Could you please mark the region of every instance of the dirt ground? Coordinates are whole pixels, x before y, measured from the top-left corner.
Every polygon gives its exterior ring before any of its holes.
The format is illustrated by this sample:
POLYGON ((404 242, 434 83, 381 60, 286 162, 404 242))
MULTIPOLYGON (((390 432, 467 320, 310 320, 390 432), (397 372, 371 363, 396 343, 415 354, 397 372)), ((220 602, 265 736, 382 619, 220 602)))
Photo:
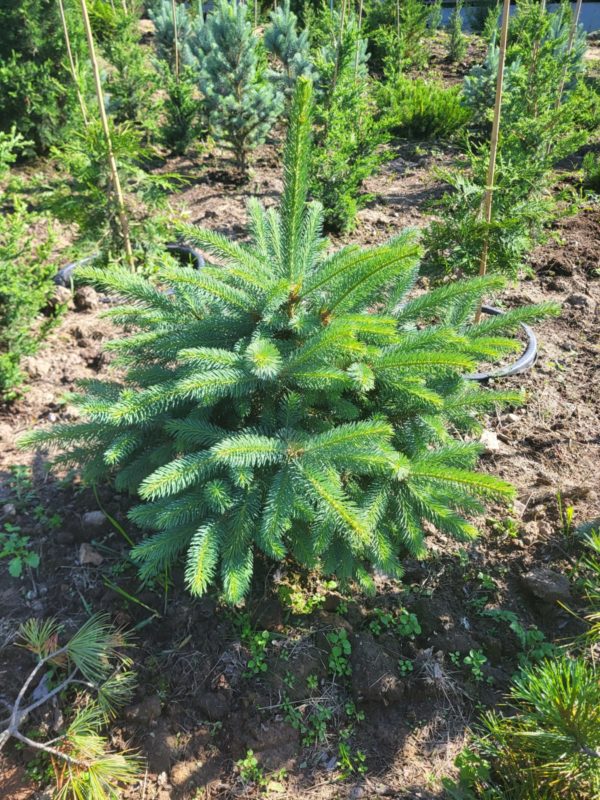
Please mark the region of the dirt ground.
MULTIPOLYGON (((42 457, 20 451, 15 443, 22 432, 76 415, 66 396, 80 379, 107 375, 111 365, 101 348, 114 332, 101 316, 106 299, 90 290, 82 291, 40 353, 27 360, 28 390, 22 399, 0 412, 0 520, 19 526, 41 557, 40 569, 17 580, 0 567, 0 695, 13 699, 31 660, 14 642, 15 628, 28 617, 55 616, 72 628, 92 611, 104 610, 135 633, 134 664, 139 676, 137 697, 110 732, 115 745, 137 748, 148 760, 145 776, 127 796, 141 800, 185 800, 268 796, 284 798, 441 798, 440 777, 452 773, 452 764, 479 709, 499 704, 518 663, 519 642, 506 623, 482 613, 493 608, 514 611, 524 628, 535 626, 553 643, 578 633, 577 618, 534 592, 525 574, 539 566, 569 575, 578 555, 558 507, 572 507, 575 524, 600 517, 600 225, 597 201, 588 200, 574 217, 561 219, 530 259, 531 276, 504 291, 500 299, 508 307, 550 299, 562 304, 562 314, 537 326, 540 356, 533 370, 501 384, 528 390, 524 408, 501 411, 485 420, 485 429, 493 435, 482 465, 516 485, 519 496, 513 510, 494 508, 483 522, 481 540, 464 551, 433 532, 429 560, 407 563, 403 583, 380 582, 376 598, 346 597, 285 565, 275 576, 267 563, 260 570, 245 612, 255 628, 272 633, 265 673, 247 676, 248 647, 238 615, 220 606, 213 595, 196 601, 182 591, 178 574, 168 596, 140 586, 120 536, 107 522, 92 526, 85 514, 103 506, 127 528, 128 499, 103 489, 98 499, 77 484, 47 475, 42 457), (352 678, 333 679, 328 668, 327 632, 344 628, 352 644, 352 678), (378 611, 400 606, 417 615, 422 632, 410 638, 372 628, 378 611), (351 725, 350 747, 365 754, 367 773, 344 775, 337 766, 339 732, 351 725), (305 720, 314 720, 327 708, 324 734, 318 743, 305 744, 284 703, 285 695, 305 720), (305 585, 320 597, 313 607, 294 614, 275 587, 305 585), (267 777, 263 789, 243 784, 234 764, 252 749, 267 777), (476 680, 463 659, 472 649, 484 652, 483 680, 476 680), (414 670, 403 675, 397 663, 411 658, 414 670), (32 468, 31 483, 24 475, 18 464, 32 468), (90 546, 98 563, 84 563, 90 546), (365 717, 356 719, 349 702, 365 717), (123 590, 140 601, 126 601, 123 590)), ((398 145, 396 155, 366 187, 376 197, 361 213, 351 241, 373 244, 406 226, 424 226, 427 203, 444 189, 432 170, 453 160, 453 151, 440 147, 398 145)), ((256 194, 267 204, 277 204, 282 185, 274 145, 260 151, 251 182, 241 188, 223 180, 223 168, 213 156, 168 164, 191 181, 175 201, 195 222, 238 238, 245 235, 247 195, 256 194)), ((49 796, 31 778, 31 753, 8 748, 0 761, 0 795, 7 800, 31 800, 49 796)), ((51 732, 51 713, 36 722, 51 732)), ((578 611, 576 590, 567 604, 578 611)))

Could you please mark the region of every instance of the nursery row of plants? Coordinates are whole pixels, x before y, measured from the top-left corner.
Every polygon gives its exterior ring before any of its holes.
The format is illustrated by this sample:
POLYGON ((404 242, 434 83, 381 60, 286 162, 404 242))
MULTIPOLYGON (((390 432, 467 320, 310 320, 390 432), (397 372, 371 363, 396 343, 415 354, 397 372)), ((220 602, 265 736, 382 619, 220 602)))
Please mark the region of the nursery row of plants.
MULTIPOLYGON (((86 485, 128 496, 127 529, 114 519, 142 587, 182 586, 194 597, 218 595, 225 606, 243 608, 269 564, 287 565, 334 582, 345 598, 376 593, 378 575, 401 582, 406 559, 425 560, 431 530, 461 544, 479 536, 474 520, 515 500, 511 484, 478 467, 483 415, 526 402, 521 390, 471 379, 474 373, 505 364, 522 349, 522 327, 561 312, 551 301, 481 314, 507 284, 528 275, 528 257, 558 219, 598 189, 599 159, 590 148, 577 179, 557 189, 556 167, 598 140, 600 92, 585 68, 586 37, 568 3, 551 12, 535 0, 520 0, 509 24, 508 7, 487 3, 469 12, 476 37, 463 33, 461 2, 442 29, 441 2, 289 3, 273 7, 218 0, 213 7, 160 0, 144 8, 133 0, 10 0, 0 11, 0 93, 5 99, 0 122, 0 395, 6 407, 16 408, 27 389, 22 364, 60 323, 75 285, 88 284, 110 299, 105 315, 121 333, 106 346, 113 359, 109 375, 87 381, 71 402, 78 414, 21 436, 21 447, 49 452, 55 472, 75 471, 86 485), (366 187, 408 141, 416 148, 447 146, 452 163, 438 175, 445 187, 422 230, 398 230, 386 242, 366 248, 347 241, 372 197, 366 187), (276 207, 249 199, 247 236, 242 241, 189 224, 176 193, 215 165, 238 187, 247 185, 266 146, 282 164, 283 188, 276 207), (56 295, 55 274, 68 261, 77 261, 69 290, 56 295), (175 241, 201 254, 199 261, 181 262, 165 247, 175 241), (454 78, 450 84, 432 69, 440 51, 454 78)), ((458 763, 458 779, 444 782, 452 798, 595 798, 600 791, 599 685, 596 665, 600 543, 592 526, 577 541, 584 636, 561 646, 538 646, 513 616, 500 616, 524 647, 510 697, 514 713, 487 712, 458 763)), ((141 760, 111 748, 101 733, 130 699, 135 682, 122 633, 96 613, 68 639, 57 620, 31 620, 19 632, 34 657, 32 671, 2 722, 0 750, 10 741, 42 751, 53 766, 58 797, 112 798, 138 785, 141 760), (70 697, 59 737, 40 741, 23 727, 41 705, 70 697), (50 682, 27 694, 47 669, 50 682)), ((326 638, 334 685, 351 682, 350 642, 342 624, 326 638)), ((344 713, 352 724, 337 753, 346 779, 364 775, 364 755, 350 745, 362 712, 354 707, 344 713)), ((0 544, 15 576, 38 567, 15 531, 5 528, 0 544)), ((412 639, 421 632, 416 615, 375 613, 370 630, 375 637, 387 629, 412 639)), ((271 638, 245 626, 249 677, 260 681, 271 638)), ((237 767, 247 789, 267 791, 260 764, 251 751, 237 767)), ((322 740, 289 699, 285 716, 310 745, 322 740)), ((476 683, 483 680, 483 653, 471 650, 461 663, 476 683)))

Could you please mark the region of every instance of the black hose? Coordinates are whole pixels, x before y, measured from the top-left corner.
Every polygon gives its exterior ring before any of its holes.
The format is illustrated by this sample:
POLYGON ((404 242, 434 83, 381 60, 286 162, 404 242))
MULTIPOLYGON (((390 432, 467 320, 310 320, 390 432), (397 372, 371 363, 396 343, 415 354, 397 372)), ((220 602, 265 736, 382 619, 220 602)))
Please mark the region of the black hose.
MULTIPOLYGON (((95 253, 87 257, 70 263, 57 272, 53 279, 55 284, 67 287, 70 287, 73 274, 77 268, 93 262, 100 257, 100 253, 95 253)), ((196 269, 201 269, 205 264, 204 259, 200 252, 188 245, 177 243, 169 243, 165 245, 167 250, 179 256, 182 262, 186 260, 192 263, 196 269)))
MULTIPOLYGON (((466 379, 482 382, 492 379, 513 376, 524 372, 532 368, 537 359, 538 353, 538 346, 536 337, 531 327, 522 322, 521 325, 527 339, 527 343, 525 349, 517 361, 512 364, 487 372, 479 372, 464 376, 466 379)), ((484 305, 481 309, 483 313, 490 315, 502 315, 504 312, 500 309, 484 305)))

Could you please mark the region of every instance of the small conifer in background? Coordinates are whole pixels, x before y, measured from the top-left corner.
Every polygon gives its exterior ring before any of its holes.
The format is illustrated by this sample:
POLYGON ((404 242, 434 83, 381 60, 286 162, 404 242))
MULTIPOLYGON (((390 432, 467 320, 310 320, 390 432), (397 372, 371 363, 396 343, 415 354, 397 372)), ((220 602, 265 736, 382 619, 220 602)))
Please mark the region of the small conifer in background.
POLYGON ((448 35, 448 57, 451 62, 461 62, 467 52, 467 40, 462 30, 462 14, 463 4, 462 0, 458 0, 455 5, 450 17, 448 35))
POLYGON ((87 482, 113 477, 117 490, 136 493, 142 501, 130 511, 130 519, 149 533, 131 551, 144 579, 155 578, 185 558, 185 581, 192 594, 203 594, 219 577, 227 602, 239 603, 249 591, 257 552, 277 561, 291 557, 304 565, 372 589, 371 567, 399 577, 404 554, 422 557, 426 553, 425 521, 458 540, 472 540, 477 530, 464 516, 482 512, 485 498, 512 496, 511 486, 489 474, 472 471, 481 447, 453 436, 454 429, 478 429, 473 413, 520 396, 485 390, 462 377, 480 361, 493 360, 520 345, 503 334, 540 313, 538 309, 520 309, 475 325, 469 323, 482 295, 502 285, 502 279, 491 277, 447 284, 409 300, 406 296, 416 280, 420 250, 414 231, 403 231, 384 244, 366 250, 353 245, 328 253, 322 236, 323 210, 320 202, 307 203, 311 143, 311 83, 298 79, 284 154, 284 186, 280 211, 249 202, 252 240, 245 246, 215 232, 182 225, 186 238, 214 257, 215 267, 162 269, 158 285, 124 269, 84 271, 87 278, 127 302, 106 312, 129 332, 109 346, 124 371, 112 381, 91 381, 77 400, 83 419, 28 435, 23 444, 59 446, 58 464, 79 465, 87 482))
POLYGON ((297 33, 297 16, 290 10, 290 0, 284 0, 284 4, 270 12, 270 22, 264 33, 264 41, 267 51, 273 55, 283 68, 283 72, 273 70, 270 75, 271 79, 284 93, 288 100, 292 96, 297 78, 303 75, 314 80, 315 76, 315 70, 309 53, 310 47, 307 29, 297 33))
POLYGON ((215 138, 233 151, 236 164, 242 174, 247 173, 249 153, 262 142, 282 109, 282 97, 268 81, 264 80, 257 70, 259 41, 252 30, 252 25, 248 17, 248 6, 239 0, 217 0, 214 10, 208 17, 201 29, 198 38, 198 45, 201 51, 200 86, 205 99, 211 133, 215 138))

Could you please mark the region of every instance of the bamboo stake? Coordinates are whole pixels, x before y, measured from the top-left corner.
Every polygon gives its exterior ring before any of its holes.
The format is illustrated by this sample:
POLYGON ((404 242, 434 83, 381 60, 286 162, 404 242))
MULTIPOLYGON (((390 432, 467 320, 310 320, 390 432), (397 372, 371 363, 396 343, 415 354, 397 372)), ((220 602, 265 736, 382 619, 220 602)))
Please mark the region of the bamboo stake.
MULTIPOLYGON (((492 204, 500 124, 504 73, 509 22, 510 0, 504 0, 499 49, 499 59, 494 112, 490 144, 490 153, 484 198, 482 208, 482 215, 487 227, 492 223, 492 204)), ((487 264, 489 248, 489 231, 486 227, 478 274, 483 277, 487 271, 487 264)), ((481 315, 481 304, 476 314, 475 323, 479 322, 481 315)))
POLYGON ((557 109, 561 106, 568 70, 568 60, 573 48, 582 5, 582 0, 577 0, 575 11, 569 34, 566 61, 556 102, 555 108, 557 109))
POLYGON ((174 33, 174 62, 175 74, 177 80, 179 77, 179 50, 178 35, 177 12, 177 8, 175 0, 171 0, 172 12, 173 25, 174 33))
POLYGON ((358 67, 361 36, 362 30, 363 6, 363 0, 359 0, 358 23, 358 29, 356 49, 355 60, 355 64, 354 73, 356 78, 358 67))
POLYGON ((81 109, 84 126, 88 128, 88 119, 84 99, 81 93, 79 85, 76 67, 72 52, 70 37, 68 29, 63 0, 58 0, 59 9, 60 13, 68 59, 78 101, 81 109))
POLYGON ((96 92, 101 122, 107 145, 109 169, 117 203, 117 208, 126 255, 131 269, 135 270, 135 266, 128 225, 123 195, 119 178, 116 161, 113 150, 108 121, 105 108, 99 67, 95 51, 94 41, 87 8, 86 0, 80 0, 82 13, 94 78, 96 92))

